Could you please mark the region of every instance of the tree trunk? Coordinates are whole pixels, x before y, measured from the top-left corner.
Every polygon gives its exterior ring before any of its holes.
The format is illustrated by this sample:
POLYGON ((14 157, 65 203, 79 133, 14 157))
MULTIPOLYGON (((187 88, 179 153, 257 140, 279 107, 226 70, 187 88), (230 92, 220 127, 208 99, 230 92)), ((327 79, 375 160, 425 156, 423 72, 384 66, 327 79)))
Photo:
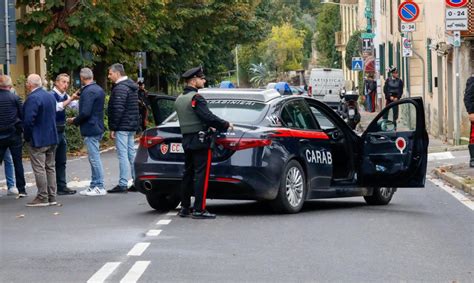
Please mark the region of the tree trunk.
POLYGON ((106 62, 97 62, 93 69, 94 75, 95 80, 97 84, 101 86, 104 90, 107 90, 107 67, 105 63, 106 62))

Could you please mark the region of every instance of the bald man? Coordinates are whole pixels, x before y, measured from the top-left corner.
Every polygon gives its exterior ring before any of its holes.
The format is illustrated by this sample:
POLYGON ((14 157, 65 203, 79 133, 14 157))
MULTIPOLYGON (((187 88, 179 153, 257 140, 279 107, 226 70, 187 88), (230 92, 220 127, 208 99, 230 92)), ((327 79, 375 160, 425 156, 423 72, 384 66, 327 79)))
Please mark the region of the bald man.
POLYGON ((55 164, 55 151, 58 140, 56 125, 56 99, 42 88, 42 80, 40 76, 36 74, 32 74, 28 76, 26 86, 29 94, 24 104, 24 139, 28 144, 32 168, 35 176, 36 185, 38 190, 36 198, 25 205, 32 207, 42 207, 57 204, 56 199, 56 193, 57 189, 56 185, 55 164))

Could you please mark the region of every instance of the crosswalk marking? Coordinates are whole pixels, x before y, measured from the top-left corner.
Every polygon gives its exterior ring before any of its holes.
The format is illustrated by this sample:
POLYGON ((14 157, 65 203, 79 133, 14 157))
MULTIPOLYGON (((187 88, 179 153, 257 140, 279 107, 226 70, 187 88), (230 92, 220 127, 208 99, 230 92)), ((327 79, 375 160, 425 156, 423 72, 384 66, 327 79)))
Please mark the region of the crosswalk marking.
POLYGON ((88 283, 100 283, 104 282, 107 278, 120 264, 120 262, 107 262, 104 266, 95 273, 87 282, 88 283))
POLYGON ((150 244, 151 243, 137 243, 129 252, 127 255, 130 256, 141 256, 146 249, 147 249, 150 244))
POLYGON ((133 283, 138 281, 138 280, 144 272, 150 263, 150 261, 137 261, 122 279, 119 283, 133 283))
POLYGON ((455 158, 451 152, 442 152, 438 153, 432 153, 428 154, 428 161, 440 160, 453 159, 455 158))
POLYGON ((159 220, 157 223, 157 225, 167 225, 172 221, 168 219, 162 219, 164 220, 159 220))
POLYGON ((161 230, 149 230, 146 234, 146 236, 157 236, 163 231, 161 230))

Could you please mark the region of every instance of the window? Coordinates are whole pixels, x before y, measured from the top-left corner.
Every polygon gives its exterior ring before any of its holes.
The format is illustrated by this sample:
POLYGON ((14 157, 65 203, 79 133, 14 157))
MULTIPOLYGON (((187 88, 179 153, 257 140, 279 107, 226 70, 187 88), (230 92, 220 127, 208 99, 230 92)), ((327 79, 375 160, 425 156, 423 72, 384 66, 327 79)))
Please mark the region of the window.
POLYGON ((319 128, 314 121, 309 108, 304 101, 293 101, 286 104, 281 113, 281 119, 284 124, 288 127, 292 128, 305 129, 310 130, 319 129, 319 128))
POLYGON ((391 132, 399 132, 416 131, 416 107, 411 103, 403 103, 396 106, 393 106, 386 111, 384 114, 377 122, 378 131, 391 132))
POLYGON ((314 115, 321 128, 324 130, 333 129, 337 128, 336 127, 332 121, 327 118, 327 116, 322 113, 314 106, 310 106, 311 111, 314 115))

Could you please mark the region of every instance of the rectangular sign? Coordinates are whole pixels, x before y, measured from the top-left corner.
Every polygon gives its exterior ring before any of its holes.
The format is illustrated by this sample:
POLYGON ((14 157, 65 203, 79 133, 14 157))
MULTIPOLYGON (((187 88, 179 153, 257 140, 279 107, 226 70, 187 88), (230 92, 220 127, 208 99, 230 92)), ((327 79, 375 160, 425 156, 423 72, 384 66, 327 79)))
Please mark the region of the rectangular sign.
POLYGON ((375 38, 375 34, 373 33, 362 33, 361 36, 362 39, 371 39, 375 38))
POLYGON ((468 21, 467 19, 463 19, 461 20, 447 20, 446 23, 446 30, 449 31, 463 31, 468 30, 468 21))
POLYGON ((363 59, 360 57, 353 57, 352 60, 352 71, 362 71, 363 69, 363 59))
POLYGON ((401 23, 401 32, 414 32, 416 29, 416 24, 414 23, 401 23))
POLYGON ((459 9, 451 8, 447 8, 446 11, 446 20, 455 20, 464 19, 468 19, 468 8, 457 8, 459 9))

